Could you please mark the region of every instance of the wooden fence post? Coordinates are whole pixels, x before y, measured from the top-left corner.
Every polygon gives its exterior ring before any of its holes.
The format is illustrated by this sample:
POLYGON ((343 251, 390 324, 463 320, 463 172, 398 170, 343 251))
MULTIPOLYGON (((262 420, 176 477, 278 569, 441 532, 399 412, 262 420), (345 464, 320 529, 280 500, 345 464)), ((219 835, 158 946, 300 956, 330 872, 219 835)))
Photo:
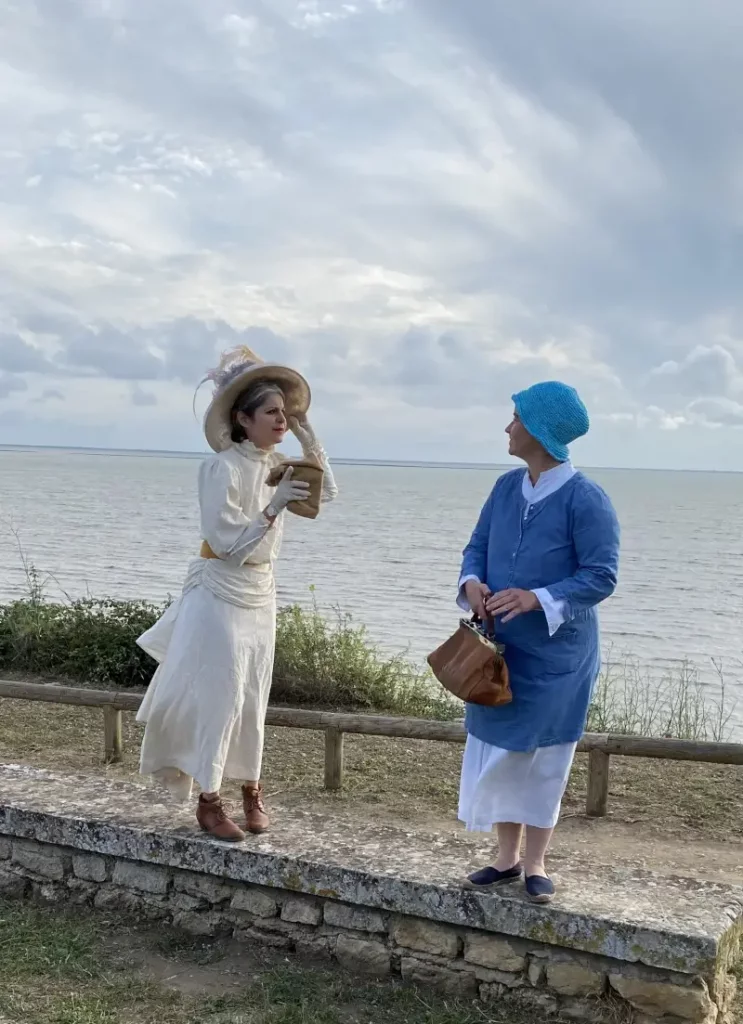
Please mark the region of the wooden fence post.
POLYGON ((606 815, 608 805, 610 756, 602 750, 592 749, 589 754, 589 764, 586 809, 586 814, 591 817, 601 817, 606 815))
POLYGON ((105 760, 106 764, 119 763, 123 760, 123 745, 122 712, 111 706, 107 706, 103 708, 104 716, 105 760))
POLYGON ((340 729, 330 727, 325 730, 325 761, 324 784, 326 790, 337 791, 342 790, 343 782, 344 742, 344 734, 340 729))

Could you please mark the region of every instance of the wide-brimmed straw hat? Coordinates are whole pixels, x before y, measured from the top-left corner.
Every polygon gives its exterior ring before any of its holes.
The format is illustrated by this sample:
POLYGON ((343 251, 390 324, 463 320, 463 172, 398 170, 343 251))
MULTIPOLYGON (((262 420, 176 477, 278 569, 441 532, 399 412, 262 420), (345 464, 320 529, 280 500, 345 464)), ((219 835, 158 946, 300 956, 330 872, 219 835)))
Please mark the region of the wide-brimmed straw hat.
POLYGON ((284 394, 286 416, 304 415, 310 406, 311 394, 309 385, 302 375, 289 367, 265 362, 247 346, 241 346, 223 354, 218 367, 208 372, 201 383, 211 380, 215 386, 212 398, 204 418, 204 432, 208 443, 214 451, 221 452, 230 446, 233 426, 231 413, 237 399, 246 388, 260 380, 277 384, 284 394))

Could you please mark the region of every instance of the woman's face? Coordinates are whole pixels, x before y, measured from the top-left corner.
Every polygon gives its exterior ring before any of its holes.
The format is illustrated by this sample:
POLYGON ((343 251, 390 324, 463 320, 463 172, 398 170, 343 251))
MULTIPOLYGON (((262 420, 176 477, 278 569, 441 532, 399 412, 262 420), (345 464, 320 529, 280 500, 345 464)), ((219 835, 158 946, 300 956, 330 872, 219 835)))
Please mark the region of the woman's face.
POLYGON ((509 454, 514 457, 526 460, 540 447, 539 444, 532 435, 530 435, 520 420, 518 414, 514 411, 512 420, 506 429, 509 439, 509 454))
POLYGON ((285 413, 283 396, 276 394, 270 394, 252 416, 241 412, 237 414, 237 420, 243 428, 249 440, 257 447, 263 449, 268 449, 280 443, 285 437, 287 430, 287 418, 285 413))

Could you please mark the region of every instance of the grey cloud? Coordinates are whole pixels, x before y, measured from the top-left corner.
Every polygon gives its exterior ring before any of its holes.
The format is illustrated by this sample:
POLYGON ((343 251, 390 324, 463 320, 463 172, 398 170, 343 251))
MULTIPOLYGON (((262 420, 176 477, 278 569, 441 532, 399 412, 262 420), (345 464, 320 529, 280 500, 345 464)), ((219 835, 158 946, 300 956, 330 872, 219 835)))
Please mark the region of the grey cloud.
POLYGON ((19 392, 24 392, 28 390, 28 384, 24 378, 15 374, 5 373, 0 373, 0 400, 8 398, 11 394, 19 392))
POLYGON ((65 343, 63 354, 58 359, 61 366, 69 371, 77 370, 123 380, 158 380, 163 374, 163 363, 143 345, 136 342, 124 333, 108 325, 103 325, 96 331, 79 328, 75 337, 65 343))
POLYGON ((732 354, 719 343, 709 346, 698 345, 680 361, 672 360, 665 362, 651 372, 648 383, 651 390, 662 393, 686 396, 730 396, 743 392, 743 374, 732 354))
POLYGON ((491 403, 536 379, 558 375, 575 383, 610 416, 656 405, 675 417, 699 400, 740 397, 742 349, 708 324, 724 316, 740 335, 743 192, 737 172, 743 125, 736 5, 726 0, 704 8, 685 0, 604 5, 585 0, 562 6, 543 0, 523 5, 411 0, 382 13, 372 4, 326 1, 333 17, 312 21, 305 5, 238 0, 228 8, 187 0, 99 5, 43 0, 11 7, 6 34, 28 98, 2 114, 19 154, 6 184, 15 239, 3 260, 13 282, 8 306, 23 305, 39 346, 0 338, 0 370, 195 384, 223 348, 246 343, 270 359, 295 362, 311 374, 315 393, 340 403, 344 387, 422 410, 491 403), (550 363, 543 350, 551 337, 566 338, 567 363, 550 363), (583 332, 594 339, 590 348, 569 341, 583 332), (56 338, 57 356, 46 356, 46 338, 56 338))
POLYGON ((694 400, 688 407, 688 411, 696 417, 700 417, 711 425, 738 427, 743 427, 743 404, 724 398, 707 398, 694 400))
POLYGON ((51 364, 42 351, 29 344, 18 335, 0 334, 0 369, 12 373, 36 372, 40 373, 49 372, 52 368, 51 364))
POLYGON ((132 390, 131 396, 132 404, 137 407, 153 407, 158 404, 157 397, 153 393, 149 392, 137 385, 132 390))

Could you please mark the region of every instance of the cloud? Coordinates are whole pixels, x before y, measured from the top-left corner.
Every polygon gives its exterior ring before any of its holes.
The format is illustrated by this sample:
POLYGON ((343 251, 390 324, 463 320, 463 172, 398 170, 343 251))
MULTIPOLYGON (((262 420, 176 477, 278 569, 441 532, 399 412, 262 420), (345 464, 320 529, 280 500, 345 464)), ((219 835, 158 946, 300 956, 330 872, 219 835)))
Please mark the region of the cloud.
POLYGON ((743 427, 743 404, 724 398, 703 398, 694 400, 689 406, 689 411, 707 425, 719 427, 743 427))
POLYGON ((0 334, 0 369, 10 373, 47 372, 51 369, 51 364, 40 349, 29 344, 20 337, 9 334, 0 334))
POLYGON ((721 345, 715 344, 710 346, 698 345, 681 360, 669 360, 651 371, 649 382, 651 389, 678 395, 691 396, 727 396, 743 393, 743 372, 739 367, 733 354, 721 345))
POLYGON ((5 373, 0 373, 0 400, 5 399, 15 393, 24 392, 28 390, 28 385, 24 378, 15 374, 5 373))
POLYGON ((73 437, 118 438, 123 446, 197 444, 189 406, 194 386, 224 348, 247 343, 270 359, 293 362, 311 377, 318 417, 328 423, 327 447, 377 454, 442 450, 471 459, 472 443, 456 417, 470 408, 506 416, 512 391, 536 379, 559 377, 579 386, 595 413, 596 432, 585 451, 600 461, 708 459, 687 441, 700 424, 733 431, 742 394, 743 310, 739 294, 743 189, 740 167, 743 74, 735 42, 738 9, 728 0, 707 8, 661 0, 654 4, 486 4, 473 0, 285 0, 269 5, 250 0, 205 5, 194 0, 96 3, 12 4, 0 47, 0 127, 9 143, 3 155, 0 213, 0 369, 17 384, 4 398, 18 412, 51 389, 66 394, 59 421, 73 437))
POLYGON ((137 384, 132 389, 131 396, 132 404, 137 407, 143 408, 156 406, 158 404, 156 395, 144 389, 137 384))

